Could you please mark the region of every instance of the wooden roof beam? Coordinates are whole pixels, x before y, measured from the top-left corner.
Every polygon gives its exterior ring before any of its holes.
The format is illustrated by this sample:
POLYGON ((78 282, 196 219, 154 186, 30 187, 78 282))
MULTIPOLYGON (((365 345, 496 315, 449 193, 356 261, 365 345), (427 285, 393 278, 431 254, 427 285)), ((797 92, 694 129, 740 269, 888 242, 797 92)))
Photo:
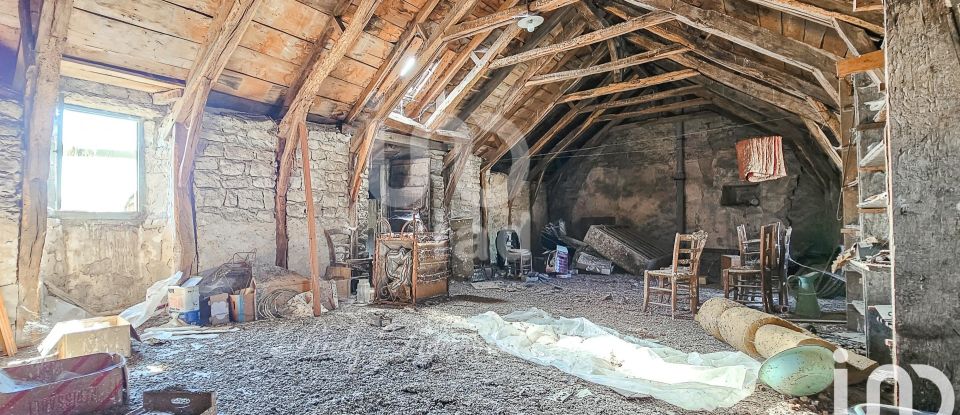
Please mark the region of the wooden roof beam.
POLYGON ((162 123, 159 129, 159 137, 164 140, 170 133, 175 122, 183 123, 192 117, 194 112, 201 111, 212 86, 219 77, 237 46, 263 0, 234 0, 224 2, 210 26, 203 46, 188 74, 182 97, 173 104, 169 114, 162 123), (200 108, 193 108, 194 104, 199 104, 200 108))
POLYGON ((597 118, 597 121, 604 121, 621 120, 638 117, 643 115, 647 115, 680 110, 697 106, 710 105, 712 101, 702 98, 697 98, 656 106, 650 107, 634 111, 625 112, 616 114, 605 115, 597 118))
MULTIPOLYGON (((457 74, 464 65, 470 60, 472 55, 475 51, 487 37, 487 31, 475 34, 472 39, 457 52, 450 64, 443 68, 440 73, 433 74, 434 78, 426 87, 422 89, 404 109, 404 113, 409 117, 417 117, 434 101, 457 74)), ((501 4, 499 11, 506 10, 517 4, 519 0, 508 0, 501 4)))
POLYGON ((687 79, 698 75, 698 72, 690 69, 684 69, 676 71, 660 74, 649 77, 636 79, 619 83, 615 83, 583 91, 572 93, 565 96, 560 99, 559 103, 564 103, 628 91, 680 80, 687 79))
MULTIPOLYGON (((837 19, 833 19, 832 24, 840 37, 844 42, 853 56, 858 57, 879 50, 876 46, 863 30, 848 23, 837 19)), ((878 69, 874 69, 867 72, 871 79, 878 85, 882 85, 885 81, 885 77, 883 71, 878 69)))
POLYGON ((450 111, 454 110, 464 97, 474 86, 488 70, 490 64, 510 43, 519 34, 522 29, 516 25, 511 25, 503 29, 497 39, 487 50, 484 55, 468 73, 464 77, 453 90, 451 90, 437 106, 434 111, 424 124, 429 128, 435 128, 445 121, 450 111))
POLYGON ((631 32, 670 21, 675 18, 670 14, 663 12, 653 12, 603 29, 582 35, 572 39, 503 58, 497 59, 491 64, 491 68, 498 68, 532 60, 544 56, 589 45, 619 36, 631 32))
POLYGON ((489 32, 495 29, 512 23, 526 16, 547 12, 581 1, 582 0, 536 0, 529 3, 500 10, 494 13, 466 22, 457 25, 447 30, 444 36, 444 41, 449 42, 458 39, 475 35, 481 33, 489 32))
POLYGON ((344 118, 344 123, 350 124, 376 94, 387 79, 390 73, 399 71, 398 65, 404 61, 404 57, 411 58, 420 47, 411 47, 414 38, 418 36, 418 27, 427 20, 441 0, 429 0, 419 10, 413 20, 409 22, 400 38, 395 44, 390 55, 378 69, 376 73, 360 94, 360 98, 354 105, 344 118))
MULTIPOLYGON (((349 24, 328 52, 325 48, 326 37, 321 37, 315 45, 314 50, 310 58, 302 68, 297 80, 292 87, 288 90, 284 100, 285 105, 288 109, 279 124, 279 135, 283 137, 292 138, 294 130, 301 119, 305 120, 308 113, 315 100, 324 81, 345 55, 356 43, 381 0, 361 0, 349 24)), ((289 140, 295 143, 297 140, 289 140)))
POLYGON ((424 43, 414 63, 412 72, 414 75, 408 78, 402 78, 388 89, 384 99, 379 104, 369 122, 355 134, 355 141, 359 142, 353 161, 353 170, 350 182, 350 208, 354 208, 358 197, 363 173, 366 168, 375 135, 380 128, 383 121, 395 108, 401 99, 407 92, 413 82, 422 76, 429 63, 434 61, 444 45, 443 38, 443 33, 455 24, 465 15, 471 11, 478 0, 459 0, 451 6, 448 13, 437 26, 433 33, 424 43))
POLYGON ((396 113, 392 113, 383 121, 383 125, 388 128, 406 134, 446 144, 459 144, 471 141, 469 134, 459 131, 440 129, 431 129, 419 123, 412 119, 396 113))
POLYGON ((642 95, 637 97, 614 101, 601 104, 590 105, 583 108, 582 112, 592 112, 601 109, 608 109, 627 106, 632 106, 655 101, 669 98, 673 98, 702 92, 703 88, 698 85, 689 85, 654 93, 642 95))
POLYGON ((675 55, 684 53, 691 50, 683 46, 674 44, 665 46, 665 47, 640 53, 603 64, 594 66, 589 68, 564 71, 535 76, 527 82, 527 86, 532 86, 545 84, 570 79, 574 79, 601 73, 614 71, 620 69, 638 65, 662 59, 675 55))
MULTIPOLYGON (((522 140, 558 105, 558 101, 562 98, 567 91, 571 90, 578 85, 580 80, 569 80, 565 82, 557 92, 553 94, 549 104, 543 107, 535 108, 535 112, 526 125, 521 130, 515 131, 505 138, 502 138, 502 145, 500 145, 494 154, 489 157, 483 168, 485 170, 492 166, 522 140)), ((604 48, 600 47, 594 49, 589 57, 581 62, 581 68, 589 67, 597 63, 606 53, 604 48)))
MULTIPOLYGON (((458 111, 458 119, 466 120, 480 106, 509 75, 514 70, 513 66, 494 69, 485 82, 484 86, 475 92, 470 98, 458 111)), ((531 50, 548 38, 555 27, 561 22, 565 22, 569 15, 571 9, 567 8, 552 14, 546 20, 531 36, 527 37, 518 52, 523 52, 531 50)), ((567 38, 567 33, 571 33, 570 38, 574 35, 579 35, 585 25, 584 20, 578 20, 577 22, 564 28, 560 36, 567 38)))
POLYGON ((849 2, 836 0, 749 0, 754 3, 771 9, 781 11, 831 28, 833 20, 838 20, 865 29, 882 36, 884 32, 883 13, 857 12, 852 10, 849 2))
POLYGON ((627 3, 647 10, 668 11, 676 16, 677 20, 705 32, 728 40, 739 45, 798 67, 811 72, 827 93, 834 97, 834 102, 839 102, 839 81, 834 75, 833 67, 840 57, 822 49, 815 47, 719 12, 700 8, 682 1, 666 0, 623 0, 627 3))

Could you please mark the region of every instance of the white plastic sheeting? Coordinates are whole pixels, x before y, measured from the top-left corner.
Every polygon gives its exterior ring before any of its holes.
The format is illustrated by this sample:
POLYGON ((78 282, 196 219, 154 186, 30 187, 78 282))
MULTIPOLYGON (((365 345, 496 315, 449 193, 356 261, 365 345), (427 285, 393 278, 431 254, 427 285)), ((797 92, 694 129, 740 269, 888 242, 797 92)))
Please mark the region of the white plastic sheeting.
POLYGON ((528 361, 557 368, 565 372, 591 382, 607 386, 628 397, 651 396, 688 410, 713 410, 719 407, 730 407, 754 392, 760 364, 742 352, 720 352, 707 354, 687 353, 652 342, 624 335, 583 318, 555 318, 545 311, 532 308, 502 316, 490 311, 470 318, 467 323, 484 339, 502 350, 528 361))

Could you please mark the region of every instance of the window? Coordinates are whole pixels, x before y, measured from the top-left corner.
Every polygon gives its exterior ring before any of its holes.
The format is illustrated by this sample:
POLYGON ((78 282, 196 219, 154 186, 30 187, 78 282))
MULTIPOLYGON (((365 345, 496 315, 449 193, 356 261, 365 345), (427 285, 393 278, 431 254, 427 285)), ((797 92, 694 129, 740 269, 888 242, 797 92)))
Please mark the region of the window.
POLYGON ((59 121, 59 151, 57 155, 58 187, 57 209, 64 212, 116 213, 135 213, 139 210, 141 123, 139 119, 124 115, 109 113, 77 107, 65 106, 59 121))

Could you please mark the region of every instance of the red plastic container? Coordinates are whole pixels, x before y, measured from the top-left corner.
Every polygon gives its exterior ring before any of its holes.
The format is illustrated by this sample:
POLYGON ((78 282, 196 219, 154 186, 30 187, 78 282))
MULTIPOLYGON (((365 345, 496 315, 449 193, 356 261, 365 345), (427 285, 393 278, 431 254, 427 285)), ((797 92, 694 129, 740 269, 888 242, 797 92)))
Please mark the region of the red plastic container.
POLYGON ((0 414, 67 415, 98 413, 118 404, 125 403, 127 398, 127 377, 124 357, 116 354, 99 353, 65 359, 5 368, 0 369, 0 414))

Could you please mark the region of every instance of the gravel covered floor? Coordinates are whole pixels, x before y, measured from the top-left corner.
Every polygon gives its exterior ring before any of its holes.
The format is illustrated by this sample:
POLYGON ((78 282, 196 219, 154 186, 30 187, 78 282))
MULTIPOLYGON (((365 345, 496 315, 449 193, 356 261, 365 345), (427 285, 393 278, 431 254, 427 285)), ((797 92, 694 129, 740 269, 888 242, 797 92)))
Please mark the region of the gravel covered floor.
MULTIPOLYGON (((559 316, 586 318, 630 335, 648 338, 685 351, 710 352, 733 349, 708 335, 691 318, 673 320, 666 314, 641 314, 642 284, 627 276, 578 276, 568 280, 551 279, 550 284, 505 282, 503 288, 478 290, 466 283, 452 283, 450 299, 414 310, 349 305, 319 318, 261 321, 237 326, 242 330, 207 340, 176 340, 153 346, 137 344, 129 367, 132 407, 138 406, 142 391, 170 386, 216 391, 220 414, 463 413, 572 413, 591 414, 684 413, 680 408, 652 399, 627 399, 602 386, 591 384, 552 368, 529 363, 488 346, 477 334, 461 327, 463 319, 489 310, 503 314, 535 306, 559 316)), ((794 413, 789 402, 776 393, 759 385, 755 394, 721 413, 777 414, 794 413)), ((705 289, 704 297, 720 294, 717 290, 705 289)))

